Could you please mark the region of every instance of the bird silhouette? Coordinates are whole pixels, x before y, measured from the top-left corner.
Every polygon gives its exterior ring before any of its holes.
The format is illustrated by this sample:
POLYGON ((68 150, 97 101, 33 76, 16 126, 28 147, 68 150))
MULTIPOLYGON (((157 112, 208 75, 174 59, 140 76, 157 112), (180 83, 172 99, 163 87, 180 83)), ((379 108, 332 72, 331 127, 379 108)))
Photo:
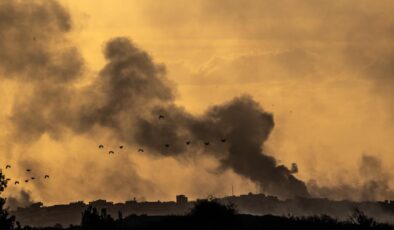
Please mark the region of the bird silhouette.
POLYGON ((138 152, 144 152, 144 151, 141 147, 139 150, 138 148, 138 152))
POLYGON ((31 180, 34 180, 35 178, 36 177, 31 177, 31 180))
POLYGON ((28 180, 26 178, 25 183, 28 183, 30 181, 28 180))
POLYGON ((49 178, 49 175, 45 175, 44 178, 47 179, 49 178))
POLYGON ((203 143, 207 146, 211 143, 208 142, 203 143))
POLYGON ((190 145, 190 141, 188 141, 187 140, 186 145, 190 145))
POLYGON ((99 148, 104 148, 104 146, 103 145, 99 145, 99 148))
POLYGON ((6 169, 8 169, 12 167, 10 165, 6 165, 6 169))
POLYGON ((114 151, 109 151, 109 154, 114 154, 114 151))
POLYGON ((122 144, 121 146, 119 146, 120 149, 124 149, 123 148, 122 144))
POLYGON ((19 181, 15 181, 14 183, 15 185, 19 184, 19 181))
POLYGON ((10 181, 12 179, 10 178, 6 178, 6 181, 10 181))
POLYGON ((171 146, 169 144, 165 144, 165 147, 168 148, 171 146))
POLYGON ((225 143, 223 142, 226 142, 226 140, 227 139, 223 138, 222 137, 221 142, 225 143))
POLYGON ((32 170, 30 169, 26 169, 27 172, 30 172, 32 170))
POLYGON ((159 115, 158 119, 161 120, 159 119, 164 119, 165 117, 163 115, 159 115))

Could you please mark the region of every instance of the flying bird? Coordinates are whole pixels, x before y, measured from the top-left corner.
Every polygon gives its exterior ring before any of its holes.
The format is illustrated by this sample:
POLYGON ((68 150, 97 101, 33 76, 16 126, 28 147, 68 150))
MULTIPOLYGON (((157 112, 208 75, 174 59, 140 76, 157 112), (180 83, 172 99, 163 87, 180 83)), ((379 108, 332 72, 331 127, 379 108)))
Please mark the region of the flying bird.
POLYGON ((36 177, 31 177, 31 180, 34 180, 35 178, 36 177))
POLYGON ((44 178, 47 179, 49 178, 49 175, 45 175, 44 178))
POLYGON ((109 154, 114 154, 114 151, 109 151, 109 154))
POLYGON ((30 181, 26 179, 25 182, 28 183, 30 181))
POLYGON ((187 140, 186 145, 190 145, 190 141, 188 141, 187 140))
POLYGON ((222 137, 221 142, 225 143, 223 142, 226 142, 226 140, 227 139, 223 138, 222 137))
POLYGON ((159 115, 158 119, 161 120, 159 119, 164 119, 165 117, 163 115, 159 115))
POLYGON ((6 165, 6 169, 8 169, 12 167, 10 165, 6 165))
POLYGON ((139 150, 138 148, 138 152, 144 152, 144 151, 141 147, 139 150))
POLYGON ((123 148, 122 144, 121 146, 119 146, 120 149, 124 149, 123 148))
POLYGON ((6 178, 6 181, 10 181, 11 179, 10 178, 6 178))
POLYGON ((15 181, 14 183, 15 185, 19 184, 19 181, 15 181))
POLYGON ((169 144, 165 144, 165 147, 168 148, 171 146, 169 144))
POLYGON ((99 145, 99 148, 104 148, 104 146, 103 145, 99 145))
POLYGON ((203 143, 207 146, 211 143, 208 142, 203 143))
POLYGON ((32 170, 30 169, 26 169, 27 172, 30 172, 32 170))

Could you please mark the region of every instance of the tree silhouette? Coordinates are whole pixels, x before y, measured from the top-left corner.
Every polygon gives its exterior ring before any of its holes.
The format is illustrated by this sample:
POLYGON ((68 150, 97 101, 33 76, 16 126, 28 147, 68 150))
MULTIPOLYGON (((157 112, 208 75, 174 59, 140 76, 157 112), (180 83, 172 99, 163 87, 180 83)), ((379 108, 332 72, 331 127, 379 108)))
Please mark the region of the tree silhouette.
POLYGON ((82 229, 87 230, 115 229, 115 222, 113 218, 109 215, 107 213, 106 209, 102 209, 100 214, 97 209, 97 208, 90 206, 83 212, 82 216, 82 220, 81 225, 82 229))
POLYGON ((215 199, 208 199, 210 200, 205 200, 197 201, 193 208, 191 210, 189 214, 190 216, 206 218, 212 217, 219 218, 233 217, 237 212, 233 204, 223 204, 218 201, 215 199))
POLYGON ((377 224, 377 223, 373 218, 369 217, 361 210, 357 208, 355 208, 350 218, 350 220, 352 223, 357 225, 363 228, 372 228, 376 226, 377 224))
MULTIPOLYGON (((4 206, 6 201, 7 200, 1 197, 0 198, 0 229, 5 230, 10 230, 14 229, 15 218, 14 216, 10 216, 7 209, 4 206)), ((0 196, 7 186, 7 181, 4 175, 0 169, 0 196)))
POLYGON ((193 225, 197 226, 203 229, 217 229, 221 228, 226 229, 230 229, 230 226, 234 223, 234 218, 237 213, 235 208, 233 204, 224 204, 220 203, 217 199, 211 199, 197 201, 194 206, 190 211, 189 216, 194 224, 193 225))

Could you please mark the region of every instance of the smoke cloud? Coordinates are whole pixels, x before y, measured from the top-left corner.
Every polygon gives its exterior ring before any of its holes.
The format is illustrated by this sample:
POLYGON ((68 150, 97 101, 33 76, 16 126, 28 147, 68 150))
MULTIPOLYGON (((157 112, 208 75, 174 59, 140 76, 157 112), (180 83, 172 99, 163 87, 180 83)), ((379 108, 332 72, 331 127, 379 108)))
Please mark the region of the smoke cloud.
MULTIPOLYGON (((11 164, 12 168, 6 172, 8 177, 20 181, 20 185, 10 185, 10 205, 19 202, 24 203, 24 195, 12 195, 19 187, 37 192, 33 194, 37 199, 55 200, 59 201, 59 195, 52 192, 66 185, 69 197, 94 199, 109 194, 116 188, 120 197, 128 197, 131 191, 141 195, 148 190, 153 194, 159 190, 148 181, 140 177, 133 161, 130 157, 124 156, 102 165, 100 158, 93 162, 91 154, 82 154, 80 149, 66 149, 60 142, 73 142, 69 134, 84 133, 88 128, 92 132, 92 124, 88 119, 94 119, 97 124, 118 127, 114 123, 116 112, 104 115, 105 110, 118 109, 127 105, 123 102, 114 103, 100 100, 97 91, 102 89, 106 95, 113 93, 110 87, 116 83, 108 79, 100 82, 96 90, 86 89, 78 85, 85 77, 84 61, 77 48, 67 39, 67 35, 72 29, 72 21, 67 10, 56 1, 0 1, 0 32, 1 36, 0 49, 0 79, 7 84, 17 86, 5 92, 13 96, 13 104, 7 114, 9 130, 1 149, 7 156, 4 163, 11 164), (24 179, 35 176, 37 180, 25 183, 24 179), (43 179, 44 174, 50 174, 50 179, 43 179), (80 186, 87 181, 90 186, 80 186), (107 81, 114 83, 107 87, 107 81), (73 170, 66 169, 73 164, 73 170), (26 172, 27 167, 31 169, 31 173, 26 172), (89 103, 83 100, 89 97, 89 103), (120 188, 120 184, 129 184, 120 188), (101 104, 94 104, 96 99, 101 104), (113 180, 116 174, 117 180, 113 180)), ((94 138, 79 136, 78 145, 92 145, 94 138)), ((122 57, 114 57, 112 49, 118 49, 109 45, 105 55, 112 60, 118 60, 122 57)), ((146 59, 137 57, 136 64, 146 65, 146 59)), ((153 71, 146 66, 145 71, 153 71)), ((109 71, 104 69, 103 74, 109 71)))
POLYGON ((290 170, 283 166, 278 166, 274 158, 265 154, 261 146, 267 139, 274 125, 273 116, 261 109, 259 105, 248 96, 237 98, 226 104, 213 107, 200 117, 195 117, 171 103, 173 99, 169 86, 163 79, 161 68, 157 67, 146 53, 136 48, 126 38, 118 38, 109 42, 106 47, 105 52, 108 63, 101 73, 99 78, 89 91, 94 91, 97 85, 100 90, 99 97, 104 104, 92 113, 86 113, 82 116, 84 123, 97 124, 107 126, 123 141, 127 141, 131 144, 136 143, 149 149, 155 154, 167 156, 176 156, 195 151, 193 147, 200 148, 204 146, 203 152, 209 152, 217 157, 220 161, 223 169, 231 169, 235 172, 259 184, 263 190, 269 193, 283 197, 304 196, 308 195, 305 185, 291 174, 290 170), (129 137, 133 130, 136 126, 135 140, 129 137), (186 142, 192 143, 189 149, 186 142), (145 114, 151 109, 151 114, 145 114), (159 119, 160 114, 165 119, 159 119), (127 125, 122 125, 125 121, 127 125))
POLYGON ((7 207, 11 210, 15 210, 20 207, 23 208, 23 207, 27 207, 33 204, 34 202, 31 197, 31 194, 28 192, 24 190, 21 190, 18 194, 10 196, 6 199, 6 207, 7 207))
POLYGON ((370 201, 390 199, 394 198, 394 191, 390 187, 391 176, 383 169, 381 161, 377 157, 370 155, 364 154, 361 158, 359 165, 359 172, 358 172, 360 180, 356 181, 352 184, 344 184, 336 186, 329 187, 323 186, 319 186, 317 182, 312 180, 308 184, 309 191, 315 196, 336 199, 339 197, 343 199, 363 201, 365 200, 370 201))

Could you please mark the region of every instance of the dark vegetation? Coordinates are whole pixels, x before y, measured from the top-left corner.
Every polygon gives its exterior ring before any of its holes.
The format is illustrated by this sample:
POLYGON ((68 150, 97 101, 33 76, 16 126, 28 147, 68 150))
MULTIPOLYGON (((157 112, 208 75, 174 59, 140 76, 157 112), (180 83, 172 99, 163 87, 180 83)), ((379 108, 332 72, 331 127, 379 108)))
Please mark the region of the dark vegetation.
MULTIPOLYGON (((190 210, 189 214, 184 216, 152 216, 140 215, 142 216, 133 215, 123 218, 120 212, 116 220, 107 214, 105 208, 99 212, 96 208, 90 207, 82 213, 82 220, 80 226, 71 226, 64 228, 71 230, 109 230, 142 229, 231 229, 303 229, 394 229, 392 225, 378 223, 371 218, 367 216, 360 210, 356 209, 348 221, 339 221, 328 216, 295 217, 291 216, 271 216, 273 215, 259 216, 237 214, 236 210, 231 204, 227 205, 223 205, 215 200, 206 200, 197 202, 194 208, 190 210)), ((45 228, 32 228, 26 227, 22 229, 30 229, 53 230, 63 228, 60 226, 56 226, 45 228)))
MULTIPOLYGON (((4 206, 6 201, 4 198, 0 197, 0 230, 10 230, 14 229, 15 219, 14 217, 9 215, 8 211, 4 206)), ((7 181, 3 173, 0 170, 0 196, 7 186, 7 181)))
MULTIPOLYGON (((368 217, 360 209, 355 209, 348 221, 339 221, 326 215, 306 217, 282 216, 271 216, 273 215, 258 216, 238 214, 233 204, 223 204, 215 199, 202 200, 197 202, 187 215, 181 216, 160 216, 132 215, 124 218, 120 212, 116 220, 110 216, 105 209, 99 210, 93 207, 88 207, 82 214, 81 222, 80 226, 69 226, 65 227, 58 225, 52 227, 40 228, 34 228, 27 226, 21 227, 14 217, 9 215, 8 211, 4 208, 5 199, 0 197, 0 230, 14 230, 22 229, 27 230, 31 229, 42 230, 57 230, 61 229, 78 230, 122 230, 131 229, 135 230, 142 229, 228 229, 248 229, 252 230, 257 229, 356 229, 394 229, 393 225, 378 223, 372 218, 368 217)), ((7 181, 0 170, 0 193, 7 187, 7 181)))

